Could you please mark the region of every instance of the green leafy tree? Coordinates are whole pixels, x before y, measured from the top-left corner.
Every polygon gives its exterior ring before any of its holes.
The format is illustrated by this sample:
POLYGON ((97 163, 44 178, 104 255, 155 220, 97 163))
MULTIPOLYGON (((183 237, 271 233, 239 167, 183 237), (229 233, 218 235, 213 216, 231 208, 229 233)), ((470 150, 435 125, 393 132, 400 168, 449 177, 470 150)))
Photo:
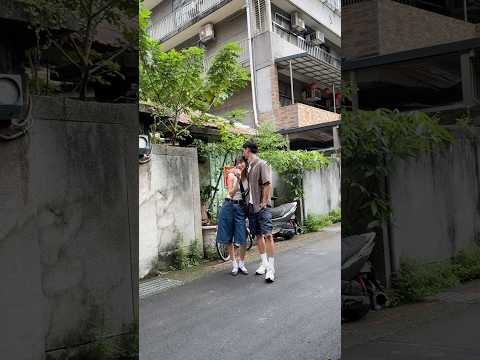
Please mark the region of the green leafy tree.
POLYGON ((189 127, 195 124, 202 124, 208 121, 218 121, 218 117, 208 115, 212 109, 224 103, 237 91, 245 87, 249 80, 249 72, 239 64, 238 60, 241 50, 237 43, 228 43, 216 55, 207 71, 205 71, 205 63, 204 50, 197 47, 192 47, 181 50, 162 51, 159 43, 149 36, 147 29, 150 12, 140 4, 140 96, 142 101, 146 102, 153 108, 155 121, 153 128, 154 133, 160 132, 169 135, 172 144, 176 145, 179 141, 189 136, 189 127), (183 117, 187 121, 180 121, 183 117))
POLYGON ((36 76, 36 68, 41 59, 42 50, 48 49, 52 46, 58 50, 70 64, 76 68, 79 74, 79 81, 76 88, 79 94, 80 99, 85 100, 88 85, 95 82, 108 84, 108 76, 123 76, 120 72, 120 65, 115 61, 121 54, 134 46, 138 29, 132 27, 129 20, 135 16, 137 9, 134 2, 126 0, 21 0, 28 14, 31 25, 35 31, 38 46, 31 50, 29 55, 33 66, 34 80, 36 76), (96 51, 93 46, 95 39, 101 26, 120 28, 123 36, 117 39, 115 44, 109 44, 116 48, 108 53, 96 51), (54 31, 68 29, 68 33, 59 39, 54 35, 54 31))

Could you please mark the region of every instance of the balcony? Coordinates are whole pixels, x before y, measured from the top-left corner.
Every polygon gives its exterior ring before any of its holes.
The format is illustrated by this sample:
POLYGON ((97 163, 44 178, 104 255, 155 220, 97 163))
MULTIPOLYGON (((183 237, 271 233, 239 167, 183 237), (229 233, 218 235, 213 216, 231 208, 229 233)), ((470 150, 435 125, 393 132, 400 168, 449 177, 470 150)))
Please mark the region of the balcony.
POLYGON ((195 0, 175 10, 161 19, 157 22, 149 27, 150 36, 157 40, 162 41, 168 38, 184 29, 188 26, 196 22, 201 18, 206 16, 232 0, 195 0))
POLYGON ((341 0, 324 0, 323 2, 325 6, 326 6, 333 11, 339 14, 341 13, 341 9, 342 5, 341 0))
POLYGON ((329 65, 334 67, 335 69, 340 70, 341 68, 341 60, 319 47, 310 45, 305 39, 292 33, 285 29, 280 25, 274 22, 273 27, 274 32, 289 43, 294 45, 304 52, 308 53, 310 55, 321 62, 329 65))

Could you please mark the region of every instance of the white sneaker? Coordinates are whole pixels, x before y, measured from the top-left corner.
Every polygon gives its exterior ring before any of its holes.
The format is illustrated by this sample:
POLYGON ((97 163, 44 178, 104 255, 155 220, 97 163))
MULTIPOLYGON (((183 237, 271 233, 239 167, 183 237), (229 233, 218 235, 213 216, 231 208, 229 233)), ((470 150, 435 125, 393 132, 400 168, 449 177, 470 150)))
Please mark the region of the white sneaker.
POLYGON ((262 263, 256 271, 256 275, 262 275, 266 274, 267 268, 262 263))
POLYGON ((237 263, 236 263, 232 265, 234 266, 233 267, 231 273, 234 276, 236 276, 238 273, 239 268, 237 263))
POLYGON ((273 283, 275 280, 275 274, 274 268, 270 267, 269 267, 266 272, 266 274, 265 278, 266 282, 273 283))
POLYGON ((242 274, 247 275, 248 275, 248 271, 245 265, 243 264, 239 264, 239 268, 238 269, 242 274))

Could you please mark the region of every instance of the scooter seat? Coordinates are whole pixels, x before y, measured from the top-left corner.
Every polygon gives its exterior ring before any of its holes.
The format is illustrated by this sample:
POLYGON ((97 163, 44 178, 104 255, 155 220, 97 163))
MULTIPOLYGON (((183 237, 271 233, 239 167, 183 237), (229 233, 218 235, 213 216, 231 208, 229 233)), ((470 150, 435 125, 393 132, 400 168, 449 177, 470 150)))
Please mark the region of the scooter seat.
POLYGON ((272 219, 277 219, 282 217, 286 214, 291 210, 293 206, 296 206, 296 203, 288 203, 272 208, 272 219))

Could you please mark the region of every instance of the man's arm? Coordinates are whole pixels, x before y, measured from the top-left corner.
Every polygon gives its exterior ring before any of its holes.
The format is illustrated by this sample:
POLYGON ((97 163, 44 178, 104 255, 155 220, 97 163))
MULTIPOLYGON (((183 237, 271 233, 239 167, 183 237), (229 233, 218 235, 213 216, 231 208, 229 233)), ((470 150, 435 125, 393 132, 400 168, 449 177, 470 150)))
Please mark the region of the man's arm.
POLYGON ((261 206, 262 208, 266 208, 269 203, 271 191, 272 191, 272 184, 269 182, 263 185, 262 198, 263 196, 261 206))

